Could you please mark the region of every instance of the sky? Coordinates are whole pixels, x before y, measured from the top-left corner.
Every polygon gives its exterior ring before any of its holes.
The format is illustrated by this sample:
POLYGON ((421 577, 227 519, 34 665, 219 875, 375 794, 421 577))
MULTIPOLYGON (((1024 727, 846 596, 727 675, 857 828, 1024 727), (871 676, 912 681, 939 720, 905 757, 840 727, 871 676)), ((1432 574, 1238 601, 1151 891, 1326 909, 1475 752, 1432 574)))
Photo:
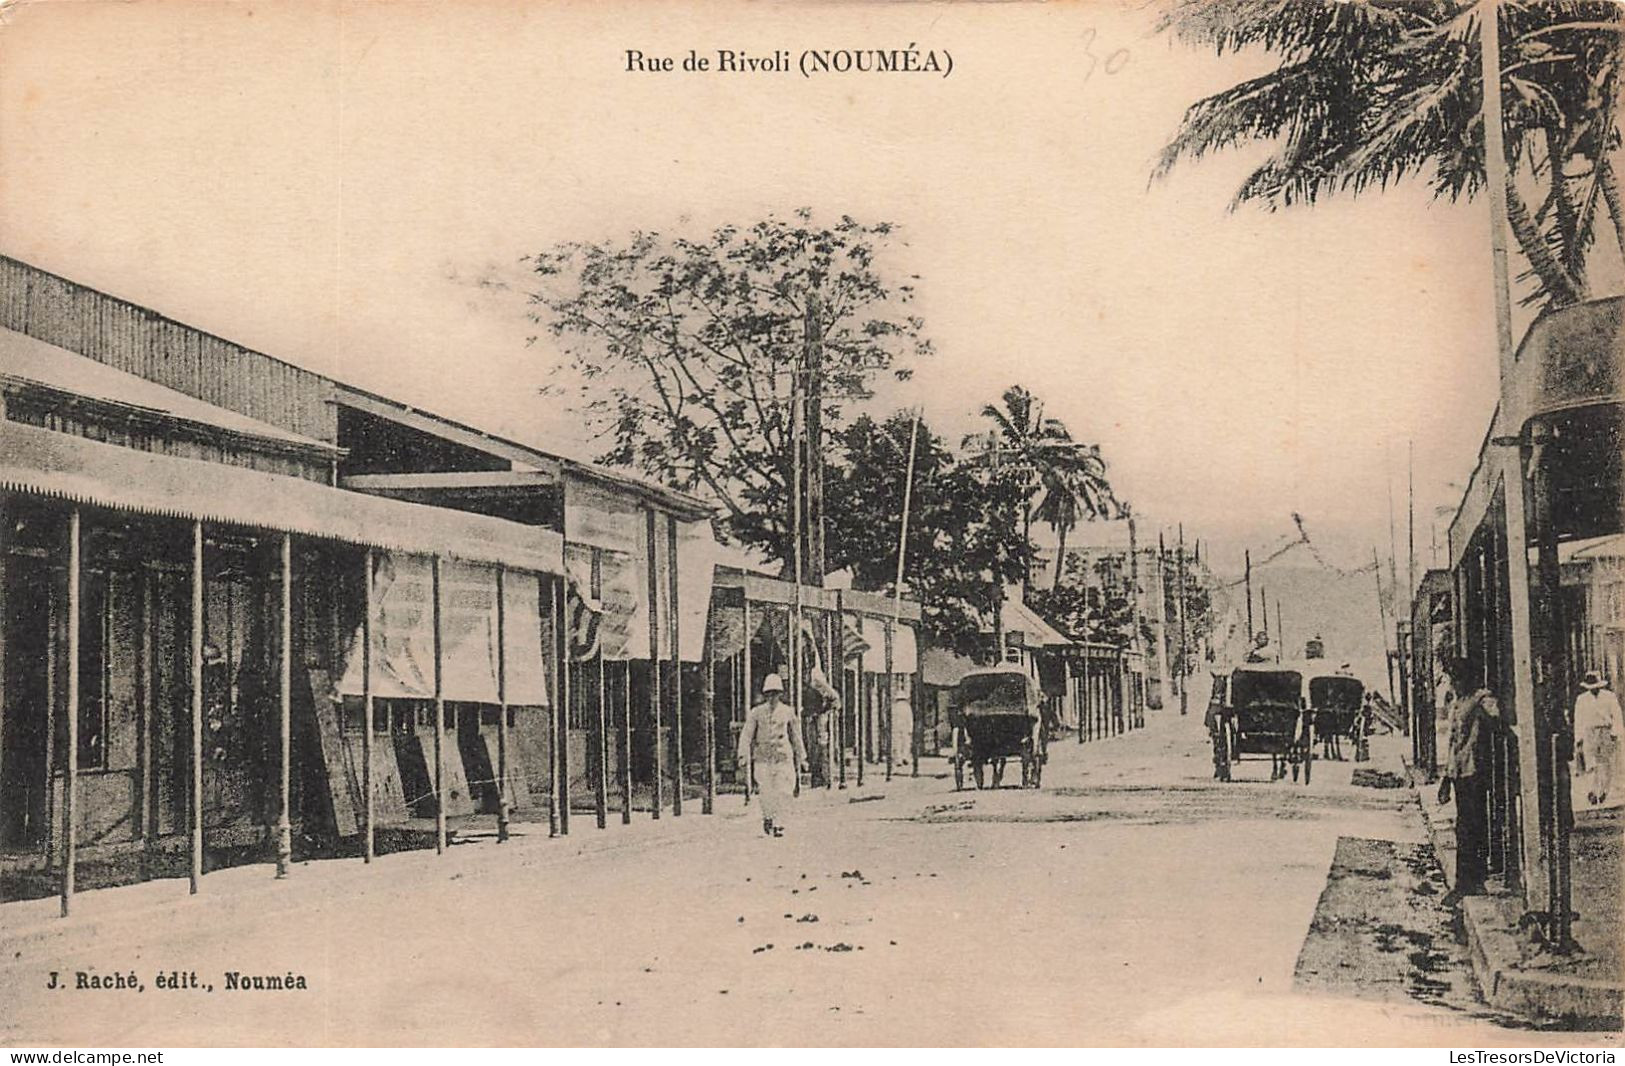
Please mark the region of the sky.
POLYGON ((920 4, 198 3, 39 3, 10 7, 0 28, 0 251, 290 361, 486 428, 591 457, 575 417, 540 390, 559 355, 527 320, 521 293, 473 284, 491 275, 522 281, 521 258, 558 242, 700 228, 797 209, 898 223, 907 245, 882 266, 920 275, 918 307, 938 354, 884 403, 922 405, 929 423, 950 439, 976 428, 978 408, 1015 382, 1033 389, 1078 437, 1101 444, 1116 488, 1150 527, 1183 525, 1221 572, 1288 535, 1298 512, 1333 565, 1353 567, 1390 548, 1390 493, 1405 571, 1407 450, 1414 447, 1418 556, 1430 563, 1436 512, 1458 501, 1492 413, 1497 388, 1486 206, 1436 204, 1421 183, 1303 210, 1227 209, 1236 185, 1263 154, 1256 146, 1185 166, 1150 186, 1151 163, 1190 102, 1268 67, 1267 55, 1218 58, 1154 34, 1155 8, 1141 4, 920 4), (952 76, 863 75, 807 80, 796 75, 627 73, 624 50, 681 57, 693 49, 900 48, 912 44, 952 54, 952 76))

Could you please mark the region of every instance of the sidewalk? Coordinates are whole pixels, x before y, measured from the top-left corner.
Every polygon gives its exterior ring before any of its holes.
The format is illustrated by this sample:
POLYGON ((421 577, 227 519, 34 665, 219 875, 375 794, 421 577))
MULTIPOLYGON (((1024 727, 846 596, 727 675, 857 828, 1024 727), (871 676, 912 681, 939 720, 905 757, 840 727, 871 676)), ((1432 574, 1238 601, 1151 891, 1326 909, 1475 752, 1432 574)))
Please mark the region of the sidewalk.
MULTIPOLYGON (((1523 910, 1520 898, 1506 893, 1465 898, 1461 912, 1470 956, 1483 1000, 1494 1007, 1527 1017, 1546 1019, 1571 1019, 1581 1028, 1619 1029, 1625 1005, 1625 975, 1620 942, 1621 819, 1619 809, 1581 813, 1572 836, 1573 901, 1578 915, 1573 932, 1584 953, 1568 960, 1548 955, 1518 926, 1523 910)), ((1445 880, 1453 889, 1455 878, 1454 806, 1437 804, 1435 786, 1419 782, 1415 792, 1445 880)))
MULTIPOLYGON (((685 814, 676 818, 669 809, 657 820, 638 810, 625 826, 614 809, 604 830, 598 830, 591 814, 573 814, 569 836, 549 837, 546 821, 513 821, 510 841, 497 844, 493 817, 467 824, 442 855, 429 848, 378 855, 370 865, 357 858, 318 859, 295 863, 287 879, 276 880, 271 862, 234 866, 206 873, 197 896, 189 895, 186 878, 163 878, 75 894, 71 916, 61 918, 57 896, 0 903, 0 968, 31 964, 42 955, 60 956, 82 950, 94 941, 101 948, 135 928, 146 934, 156 926, 180 938, 194 931, 198 922, 226 925, 341 903, 363 895, 407 892, 427 879, 481 877, 495 872, 556 864, 629 848, 656 848, 690 841, 724 830, 742 832, 739 821, 756 818, 757 807, 736 794, 717 796, 714 815, 701 815, 699 798, 685 799, 685 814)), ((886 783, 883 767, 859 789, 803 789, 796 805, 811 810, 875 801, 940 784, 941 768, 925 759, 918 779, 901 772, 886 783)))

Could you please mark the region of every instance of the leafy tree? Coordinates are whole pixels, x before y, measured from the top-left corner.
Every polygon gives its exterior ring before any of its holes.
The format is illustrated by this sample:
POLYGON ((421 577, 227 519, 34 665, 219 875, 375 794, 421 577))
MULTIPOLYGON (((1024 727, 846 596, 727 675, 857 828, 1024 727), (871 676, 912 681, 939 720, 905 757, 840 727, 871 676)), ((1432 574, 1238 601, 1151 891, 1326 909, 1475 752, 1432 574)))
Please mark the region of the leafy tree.
POLYGON ((993 606, 995 571, 1003 582, 1017 580, 1021 571, 1020 534, 1016 524, 1021 488, 1013 476, 989 477, 989 471, 962 463, 923 420, 916 429, 912 414, 896 413, 881 423, 866 415, 855 419, 838 434, 827 477, 826 494, 834 502, 827 516, 826 542, 831 568, 850 568, 858 588, 892 588, 896 578, 898 534, 911 430, 918 433, 904 575, 908 594, 922 604, 922 630, 932 644, 977 657, 988 650, 981 630, 993 606))
MULTIPOLYGON (((1226 53, 1261 47, 1281 56, 1278 69, 1200 100, 1189 109, 1153 171, 1155 181, 1179 162, 1255 140, 1275 142, 1273 154, 1243 182, 1231 207, 1253 201, 1274 208, 1341 192, 1356 194, 1410 177, 1426 177, 1440 198, 1473 197, 1485 184, 1479 0, 1179 0, 1162 19, 1161 28, 1184 41, 1226 53)), ((1625 250, 1625 223, 1613 154, 1620 142, 1618 119, 1625 9, 1610 0, 1501 0, 1500 66, 1508 173, 1506 185, 1510 226, 1530 266, 1530 301, 1560 307, 1586 298, 1588 259, 1599 201, 1613 223, 1616 247, 1625 250), (1519 172, 1543 188, 1541 202, 1531 205, 1522 194, 1519 172)))
POLYGON ((911 282, 881 268, 898 239, 891 223, 864 223, 849 217, 821 226, 805 208, 784 219, 774 215, 747 227, 725 225, 700 239, 640 232, 622 241, 561 244, 530 258, 540 287, 530 295, 534 317, 565 345, 580 391, 579 411, 609 444, 600 459, 612 465, 631 466, 718 503, 732 535, 786 560, 791 556, 792 397, 815 384, 824 427, 839 429, 843 400, 867 396, 877 375, 909 376, 912 362, 932 351, 921 320, 906 311, 914 296, 911 282), (820 338, 816 368, 808 361, 808 337, 820 338))

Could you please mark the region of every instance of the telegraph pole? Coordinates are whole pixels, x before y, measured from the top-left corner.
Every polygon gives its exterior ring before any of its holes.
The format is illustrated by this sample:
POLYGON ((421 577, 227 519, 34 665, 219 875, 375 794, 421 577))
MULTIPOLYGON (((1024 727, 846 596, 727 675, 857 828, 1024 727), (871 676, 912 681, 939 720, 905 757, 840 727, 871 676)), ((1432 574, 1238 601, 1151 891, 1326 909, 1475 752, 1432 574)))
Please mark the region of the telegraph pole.
POLYGON ((804 337, 805 386, 804 395, 804 447, 806 451, 806 513, 808 546, 806 579, 813 585, 822 586, 826 567, 825 536, 824 469, 822 447, 822 386, 823 330, 821 318, 821 296, 815 287, 806 297, 804 337))
POLYGON ((1251 573, 1250 548, 1244 552, 1245 566, 1244 577, 1247 605, 1246 609, 1247 629, 1247 641, 1250 646, 1256 635, 1253 610, 1253 601, 1251 573))
POLYGON ((1188 711, 1188 641, 1186 621, 1186 577, 1183 526, 1181 521, 1178 529, 1177 574, 1178 583, 1177 610, 1179 633, 1179 675, 1180 715, 1186 715, 1188 711))

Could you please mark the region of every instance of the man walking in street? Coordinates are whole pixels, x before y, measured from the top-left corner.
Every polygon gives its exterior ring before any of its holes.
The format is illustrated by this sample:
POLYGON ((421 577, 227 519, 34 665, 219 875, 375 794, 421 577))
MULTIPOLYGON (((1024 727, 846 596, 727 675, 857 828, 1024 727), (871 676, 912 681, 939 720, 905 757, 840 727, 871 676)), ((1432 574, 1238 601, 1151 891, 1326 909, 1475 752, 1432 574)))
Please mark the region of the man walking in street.
POLYGON ((783 836, 780 820, 795 790, 800 773, 806 769, 807 755, 800 722, 792 707, 782 700, 783 684, 779 674, 769 674, 763 682, 764 701, 749 710, 739 737, 737 756, 755 782, 761 803, 764 834, 775 837, 783 836))
POLYGON ((1577 774, 1584 783, 1588 803, 1594 807, 1604 805, 1614 784, 1617 751, 1622 738, 1621 709, 1616 695, 1610 690, 1598 671, 1590 670, 1584 674, 1580 686, 1582 690, 1574 705, 1573 724, 1575 741, 1574 758, 1577 774))
MULTIPOLYGON (((1438 793, 1439 804, 1449 803, 1454 793, 1456 850, 1454 887, 1442 900, 1448 906, 1456 905, 1464 896, 1483 894, 1487 872, 1489 832, 1488 792, 1490 755, 1489 748, 1490 735, 1499 724, 1499 707, 1494 695, 1481 687, 1471 693, 1457 696, 1451 707, 1449 723, 1449 749, 1438 793)), ((1454 693, 1465 693, 1469 684, 1464 661, 1453 659, 1448 667, 1454 693)))

